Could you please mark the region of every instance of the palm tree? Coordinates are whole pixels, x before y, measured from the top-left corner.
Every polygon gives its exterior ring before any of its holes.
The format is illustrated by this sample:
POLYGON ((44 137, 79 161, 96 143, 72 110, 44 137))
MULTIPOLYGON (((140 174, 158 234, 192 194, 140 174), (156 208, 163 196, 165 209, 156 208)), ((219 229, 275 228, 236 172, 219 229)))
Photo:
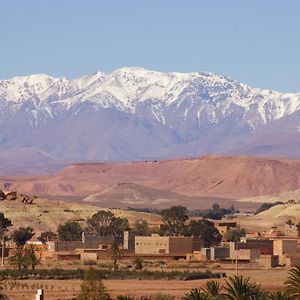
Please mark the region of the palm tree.
POLYGON ((25 255, 24 256, 21 249, 17 249, 16 253, 8 258, 9 262, 9 264, 18 269, 19 271, 22 267, 26 269, 28 266, 28 262, 25 255))
POLYGON ((184 295, 183 300, 210 300, 212 299, 208 294, 203 292, 199 289, 192 289, 192 290, 184 295))
POLYGON ((109 252, 114 264, 114 270, 117 270, 117 264, 118 260, 120 260, 121 259, 123 255, 123 251, 122 250, 116 242, 114 242, 111 246, 109 250, 109 252))
POLYGON ((221 288, 220 283, 214 280, 210 280, 212 281, 207 281, 203 287, 201 288, 202 292, 208 295, 209 297, 209 299, 215 300, 224 299, 224 297, 221 292, 222 286, 221 288))
POLYGON ((295 266, 289 271, 289 275, 288 278, 285 283, 286 287, 285 288, 286 293, 292 298, 290 299, 299 299, 300 297, 300 266, 295 266))
POLYGON ((8 297, 3 293, 2 292, 3 288, 4 290, 3 285, 1 281, 0 286, 0 300, 8 300, 8 297))
POLYGON ((35 249, 33 245, 30 245, 25 251, 25 258, 26 260, 28 265, 31 266, 31 269, 34 270, 36 266, 40 264, 41 263, 41 259, 35 254, 35 249))
POLYGON ((250 277, 244 278, 240 276, 229 277, 229 281, 226 281, 227 286, 224 287, 227 293, 225 294, 227 299, 234 300, 260 300, 267 299, 267 293, 262 290, 261 290, 260 286, 252 283, 250 283, 250 277))
POLYGON ((276 292, 271 294, 270 293, 269 298, 271 300, 289 300, 291 299, 289 295, 284 294, 283 292, 276 292))

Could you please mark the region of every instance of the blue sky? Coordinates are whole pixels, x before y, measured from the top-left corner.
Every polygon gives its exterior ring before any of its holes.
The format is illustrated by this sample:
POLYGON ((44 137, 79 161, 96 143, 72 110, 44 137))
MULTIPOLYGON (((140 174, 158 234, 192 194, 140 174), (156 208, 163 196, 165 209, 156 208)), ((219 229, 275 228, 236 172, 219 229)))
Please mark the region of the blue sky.
POLYGON ((0 32, 1 36, 0 55, 0 79, 8 78, 18 75, 25 75, 35 73, 45 73, 56 76, 76 77, 101 70, 108 71, 125 66, 139 66, 153 70, 186 72, 197 71, 209 71, 228 76, 256 87, 260 87, 292 92, 300 92, 300 1, 254 0, 249 1, 179 0, 102 0, 53 0, 49 1, 33 0, 20 1, 12 0, 6 1, 0 0, 0 32))

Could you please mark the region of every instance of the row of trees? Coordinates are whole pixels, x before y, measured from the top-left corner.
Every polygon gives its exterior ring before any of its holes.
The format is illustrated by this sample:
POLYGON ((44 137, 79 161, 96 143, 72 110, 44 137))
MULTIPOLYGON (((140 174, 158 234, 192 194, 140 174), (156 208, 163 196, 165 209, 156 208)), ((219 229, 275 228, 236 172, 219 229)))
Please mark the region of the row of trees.
POLYGON ((222 238, 220 233, 214 226, 213 222, 205 219, 199 220, 189 220, 186 208, 181 206, 175 206, 162 211, 162 221, 164 225, 161 230, 152 230, 146 220, 139 220, 135 221, 131 228, 127 219, 125 218, 116 217, 112 212, 103 210, 100 211, 87 220, 87 227, 83 228, 79 223, 69 221, 64 224, 59 225, 56 233, 49 231, 42 233, 39 238, 43 243, 50 239, 71 240, 81 240, 81 235, 84 230, 90 232, 103 236, 122 236, 124 231, 129 230, 134 230, 137 235, 149 235, 154 232, 164 235, 181 236, 193 236, 202 239, 206 247, 219 244, 222 238))

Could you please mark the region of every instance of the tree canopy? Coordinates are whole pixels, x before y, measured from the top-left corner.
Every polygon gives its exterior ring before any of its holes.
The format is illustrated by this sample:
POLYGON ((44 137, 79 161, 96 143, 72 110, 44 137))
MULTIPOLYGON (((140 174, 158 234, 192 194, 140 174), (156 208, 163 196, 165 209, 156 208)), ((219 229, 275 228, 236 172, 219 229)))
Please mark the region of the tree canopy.
POLYGON ((147 221, 142 219, 137 219, 133 224, 133 231, 137 234, 135 235, 142 236, 148 236, 152 233, 151 232, 149 225, 147 221))
POLYGON ((128 220, 125 218, 116 217, 113 213, 109 211, 101 210, 95 214, 89 219, 87 221, 88 226, 91 231, 96 234, 102 236, 122 236, 124 232, 130 228, 128 220))
POLYGON ((224 236, 225 239, 229 242, 239 242, 241 238, 242 237, 246 235, 246 233, 245 229, 240 227, 238 227, 228 230, 224 236))
POLYGON ((44 245, 47 241, 53 240, 55 240, 59 237, 58 236, 55 232, 49 231, 44 231, 46 232, 42 232, 40 236, 37 239, 41 241, 44 245))
POLYGON ((20 228, 13 231, 11 235, 12 239, 14 242, 18 247, 23 246, 25 245, 27 241, 31 239, 35 234, 33 228, 29 227, 20 227, 20 228))
POLYGON ((12 226, 12 223, 10 219, 9 221, 9 219, 5 217, 4 213, 0 212, 0 229, 2 229, 2 231, 6 231, 8 228, 8 227, 12 226))
POLYGON ((57 231, 59 240, 68 241, 80 241, 82 237, 82 234, 83 230, 80 224, 76 222, 71 221, 67 221, 66 223, 59 225, 57 231))
POLYGON ((174 206, 170 208, 163 210, 161 214, 163 223, 167 226, 169 230, 171 235, 177 236, 180 235, 188 218, 188 211, 186 207, 180 206, 174 206))
POLYGON ((187 229, 188 235, 192 235, 191 236, 200 238, 203 242, 204 243, 204 247, 208 247, 215 246, 219 245, 222 239, 222 235, 220 233, 214 225, 214 223, 208 220, 204 219, 200 220, 191 220, 189 224, 187 229))

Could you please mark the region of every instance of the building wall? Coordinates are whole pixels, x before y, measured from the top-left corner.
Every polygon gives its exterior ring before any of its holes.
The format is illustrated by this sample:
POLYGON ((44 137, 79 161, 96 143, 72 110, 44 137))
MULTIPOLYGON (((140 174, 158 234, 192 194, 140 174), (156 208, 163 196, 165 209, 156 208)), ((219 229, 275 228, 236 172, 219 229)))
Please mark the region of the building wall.
POLYGON ((297 250, 297 240, 290 240, 278 239, 273 241, 274 246, 274 250, 273 251, 274 255, 278 255, 279 257, 279 263, 280 265, 284 265, 287 264, 286 260, 286 256, 296 254, 297 250))
POLYGON ((274 255, 277 255, 294 254, 297 252, 297 240, 289 240, 279 239, 273 241, 274 248, 273 249, 274 255))
POLYGON ((139 236, 135 236, 135 253, 138 254, 183 254, 190 253, 194 251, 201 250, 202 245, 201 240, 197 238, 187 237, 172 237, 160 236, 154 233, 151 237, 139 236))
POLYGON ((279 259, 278 255, 261 255, 257 260, 257 262, 264 268, 268 268, 266 269, 277 267, 279 264, 279 259))
POLYGON ((289 255, 285 256, 284 254, 285 267, 287 268, 290 268, 295 266, 299 266, 300 264, 300 255, 298 254, 292 254, 294 255, 289 255))
POLYGON ((125 231, 124 233, 124 237, 123 248, 129 251, 130 253, 134 253, 135 249, 135 239, 136 235, 135 232, 129 231, 125 231))
POLYGON ((52 252, 71 251, 73 251, 77 249, 83 248, 83 243, 80 241, 50 241, 46 243, 48 244, 48 250, 52 252))
POLYGON ((234 247, 230 247, 230 259, 235 260, 237 257, 239 261, 240 260, 252 262, 256 260, 260 257, 260 250, 258 249, 241 249, 235 250, 234 247))
POLYGON ((162 237, 156 234, 153 234, 153 235, 149 237, 141 236, 136 236, 135 239, 135 253, 138 254, 168 254, 170 253, 169 249, 169 241, 170 237, 162 237))
POLYGON ((196 238, 188 237, 170 237, 169 242, 169 253, 185 253, 201 250, 202 243, 200 239, 196 238))
POLYGON ((211 250, 211 260, 217 260, 228 259, 230 256, 230 249, 227 247, 212 247, 211 250))
POLYGON ((80 255, 81 261, 84 262, 96 262, 97 260, 97 253, 93 253, 83 252, 80 255))
POLYGON ((238 243, 237 244, 238 249, 258 249, 262 255, 263 254, 269 255, 273 254, 273 242, 272 240, 264 239, 247 239, 246 242, 238 243))
POLYGON ((186 259, 189 261, 206 261, 207 259, 205 255, 203 254, 202 250, 200 251, 194 251, 193 253, 189 253, 186 255, 186 259))
POLYGON ((91 233, 82 232, 82 243, 84 244, 84 248, 95 248, 95 249, 99 248, 99 245, 110 245, 114 243, 121 244, 123 243, 123 239, 121 237, 107 236, 102 236, 91 233))

